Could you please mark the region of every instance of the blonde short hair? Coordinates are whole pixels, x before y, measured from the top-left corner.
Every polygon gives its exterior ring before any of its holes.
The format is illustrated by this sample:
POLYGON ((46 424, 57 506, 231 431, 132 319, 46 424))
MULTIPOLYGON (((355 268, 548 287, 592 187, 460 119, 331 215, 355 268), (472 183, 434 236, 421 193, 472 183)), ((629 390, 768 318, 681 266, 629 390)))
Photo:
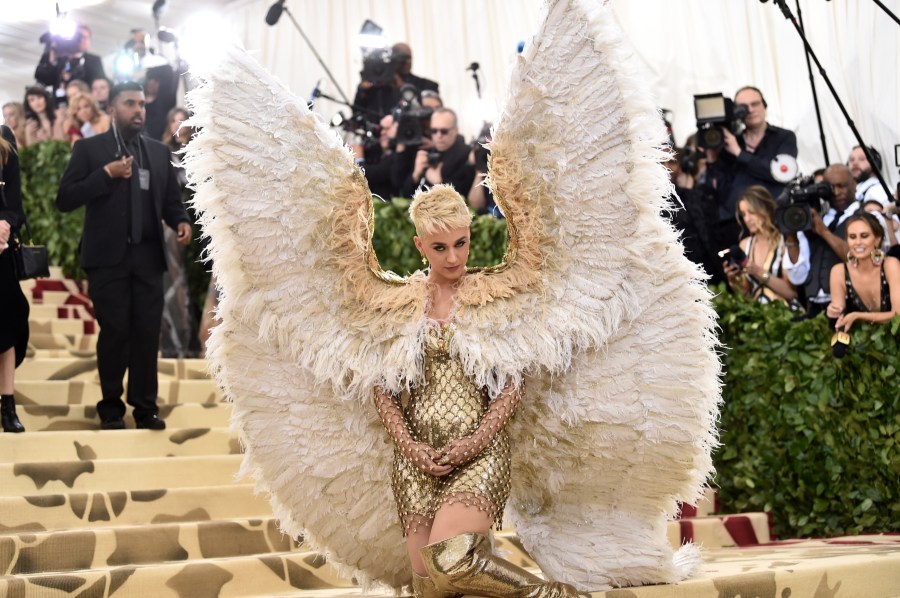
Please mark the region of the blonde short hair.
POLYGON ((471 224, 472 216, 462 196, 451 185, 436 185, 428 190, 418 190, 409 208, 409 212, 418 236, 428 235, 457 228, 467 227, 471 224))

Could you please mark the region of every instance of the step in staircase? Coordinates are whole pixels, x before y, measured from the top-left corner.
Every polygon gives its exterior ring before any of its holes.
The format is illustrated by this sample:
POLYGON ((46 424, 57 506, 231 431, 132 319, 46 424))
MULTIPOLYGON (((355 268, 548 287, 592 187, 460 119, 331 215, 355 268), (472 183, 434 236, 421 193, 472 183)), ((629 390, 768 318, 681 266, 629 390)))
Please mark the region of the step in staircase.
MULTIPOLYGON (((302 540, 281 535, 265 498, 254 494, 251 483, 235 479, 241 458, 239 442, 228 427, 230 410, 220 391, 208 377, 204 360, 159 359, 159 406, 168 428, 163 431, 137 430, 128 415, 125 430, 100 431, 95 404, 101 398, 94 352, 97 330, 83 284, 64 279, 57 271, 52 279, 22 283, 32 305, 29 356, 17 371, 16 396, 25 434, 0 434, 0 596, 80 597, 135 596, 167 597, 298 596, 313 598, 361 595, 352 582, 339 578, 322 556, 305 549, 302 540)), ((714 492, 695 509, 685 508, 685 519, 669 523, 669 538, 676 547, 687 538, 709 547, 769 542, 769 523, 764 514, 715 517, 714 492)), ((511 531, 496 534, 501 547, 526 566, 535 567, 511 531)))

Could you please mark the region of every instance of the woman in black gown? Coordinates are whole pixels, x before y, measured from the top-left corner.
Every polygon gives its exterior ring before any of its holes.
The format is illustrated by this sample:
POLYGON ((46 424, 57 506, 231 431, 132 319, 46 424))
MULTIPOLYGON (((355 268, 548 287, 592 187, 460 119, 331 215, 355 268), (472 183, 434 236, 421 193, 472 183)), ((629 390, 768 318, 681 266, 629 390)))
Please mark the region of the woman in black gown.
POLYGON ((21 183, 18 156, 12 131, 7 126, 1 126, 2 136, 0 140, 0 165, 2 169, 2 180, 5 184, 2 195, 6 202, 0 201, 0 411, 3 432, 23 432, 24 428, 20 422, 16 413, 13 392, 15 368, 24 360, 29 334, 28 320, 29 314, 29 305, 22 291, 15 272, 11 248, 12 234, 24 220, 22 206, 21 183))

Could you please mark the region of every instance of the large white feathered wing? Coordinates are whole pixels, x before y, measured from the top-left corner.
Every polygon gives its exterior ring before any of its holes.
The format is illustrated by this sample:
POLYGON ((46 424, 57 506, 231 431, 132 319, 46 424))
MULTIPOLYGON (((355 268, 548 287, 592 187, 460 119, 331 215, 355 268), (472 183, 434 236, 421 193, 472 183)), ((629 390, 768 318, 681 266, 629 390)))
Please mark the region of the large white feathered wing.
POLYGON ((716 440, 715 422, 720 395, 710 296, 695 267, 686 259, 672 227, 661 217, 671 190, 661 148, 666 139, 659 114, 636 75, 610 5, 587 0, 560 0, 548 3, 544 23, 514 70, 507 104, 493 134, 490 184, 509 217, 513 249, 507 270, 468 277, 461 289, 456 350, 471 373, 495 390, 506 378, 528 373, 526 397, 512 426, 514 445, 512 519, 523 542, 549 577, 571 582, 583 589, 677 581, 687 576, 699 557, 693 546, 673 551, 666 538, 666 521, 676 513, 677 501, 694 502, 712 469, 710 451, 716 440), (477 293, 477 288, 497 288, 504 276, 521 282, 513 293, 477 293))
POLYGON ((413 379, 421 358, 414 323, 420 318, 425 296, 418 279, 391 282, 378 268, 371 251, 372 199, 363 176, 337 135, 239 48, 229 48, 215 71, 200 74, 204 83, 188 97, 195 114, 189 124, 201 128, 187 149, 186 163, 204 233, 210 237, 209 249, 220 290, 219 316, 223 322, 212 331, 207 354, 217 380, 233 404, 233 424, 246 450, 242 473, 254 476, 258 490, 267 494, 284 531, 326 554, 332 564, 364 584, 375 581, 399 587, 408 580, 409 572, 403 540, 389 487, 391 447, 370 398, 375 384, 398 390, 402 380, 413 379))

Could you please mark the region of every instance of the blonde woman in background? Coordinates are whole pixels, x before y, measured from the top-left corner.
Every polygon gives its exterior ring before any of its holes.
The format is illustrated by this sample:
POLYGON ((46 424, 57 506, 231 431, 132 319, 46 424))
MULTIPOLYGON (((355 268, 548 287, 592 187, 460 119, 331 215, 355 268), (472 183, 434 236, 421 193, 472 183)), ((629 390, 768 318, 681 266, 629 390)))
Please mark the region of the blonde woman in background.
POLYGON ((795 263, 799 255, 801 242, 805 242, 805 238, 793 232, 787 241, 774 224, 776 205, 769 191, 763 186, 755 185, 747 188, 739 198, 736 211, 736 217, 741 228, 750 234, 738 243, 746 256, 745 264, 736 264, 732 261, 726 261, 723 265, 730 286, 761 303, 776 301, 790 302, 796 299, 797 293, 795 286, 789 279, 783 262, 786 252, 795 252, 791 256, 795 263))
POLYGON ((97 103, 90 94, 79 93, 73 97, 68 109, 69 123, 67 134, 71 145, 79 139, 92 137, 104 133, 110 129, 110 119, 108 115, 101 112, 97 103))
POLYGON ((25 133, 25 113, 23 105, 19 102, 8 102, 2 106, 4 123, 12 132, 19 147, 24 146, 26 138, 25 133))

